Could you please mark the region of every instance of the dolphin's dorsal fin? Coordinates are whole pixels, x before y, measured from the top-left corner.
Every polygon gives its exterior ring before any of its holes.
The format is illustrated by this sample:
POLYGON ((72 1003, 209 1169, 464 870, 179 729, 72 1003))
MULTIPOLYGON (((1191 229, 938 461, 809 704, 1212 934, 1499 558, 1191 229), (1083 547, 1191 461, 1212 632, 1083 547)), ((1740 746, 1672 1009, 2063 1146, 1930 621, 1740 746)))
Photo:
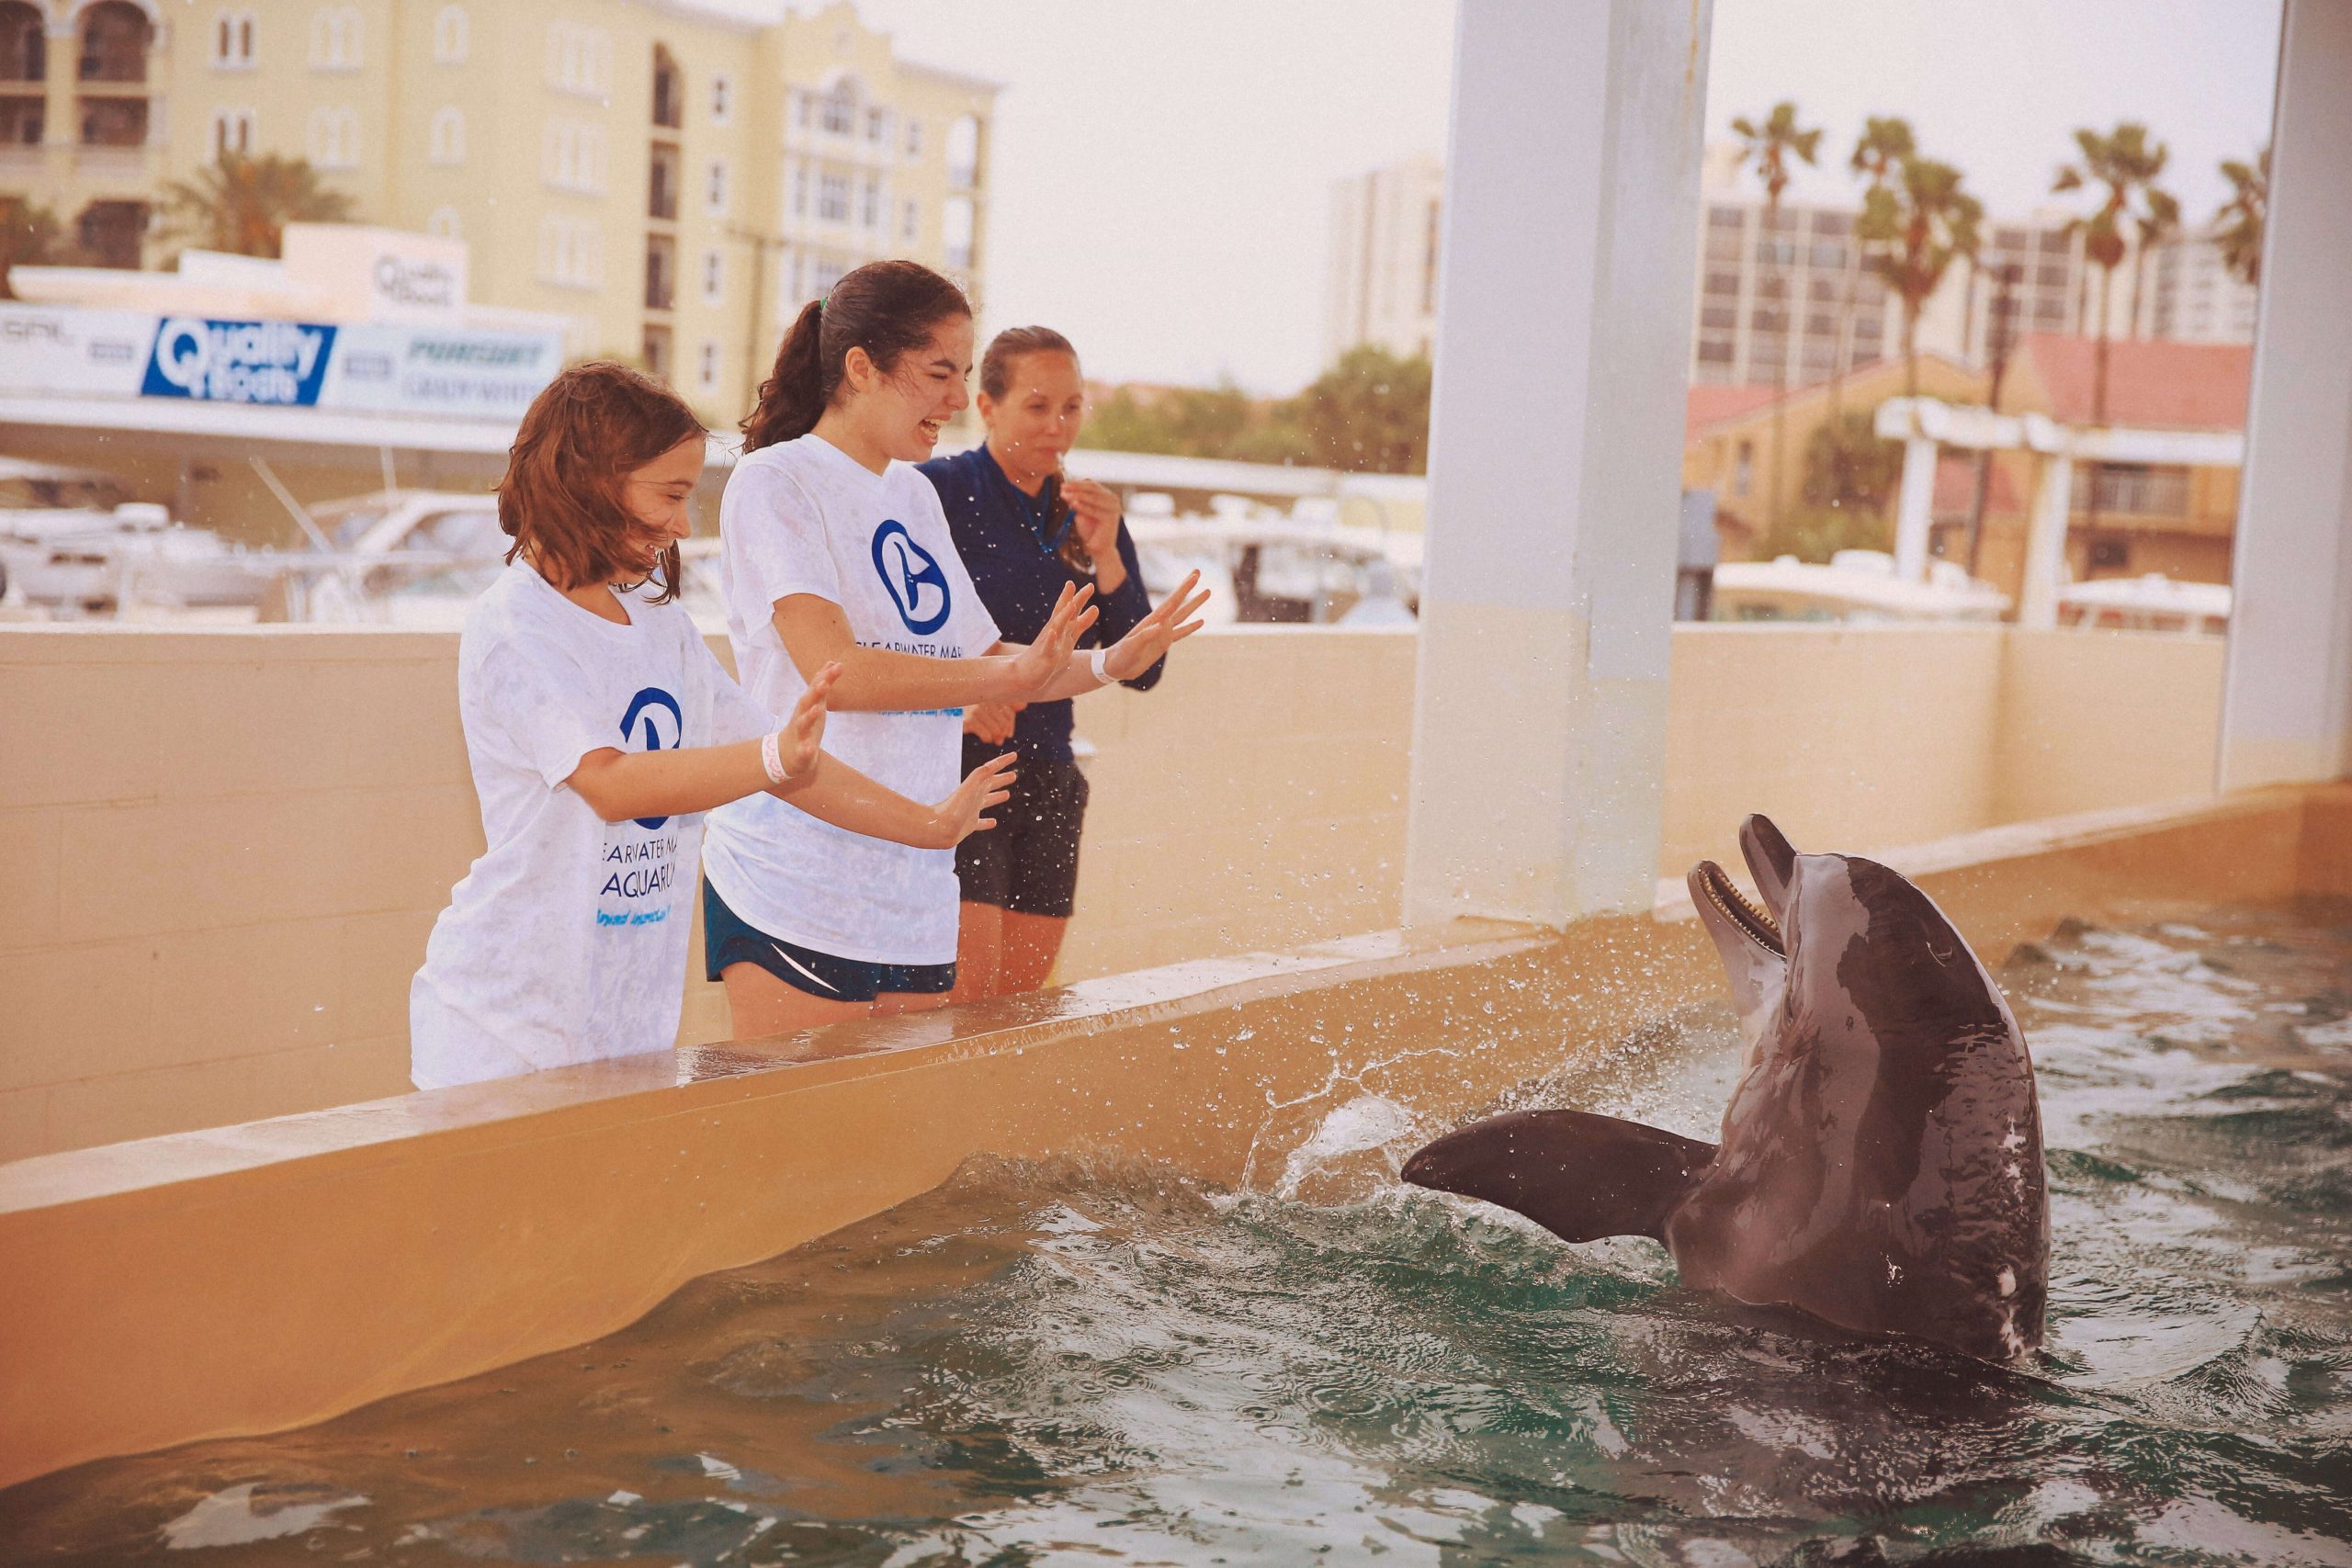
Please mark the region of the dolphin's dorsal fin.
POLYGON ((1717 1156, 1716 1145, 1616 1118, 1565 1110, 1512 1112, 1474 1124, 1426 1146, 1408 1160, 1402 1175, 1409 1183, 1474 1197, 1521 1213, 1570 1242, 1584 1242, 1614 1235, 1646 1235, 1663 1241, 1667 1218, 1717 1156))

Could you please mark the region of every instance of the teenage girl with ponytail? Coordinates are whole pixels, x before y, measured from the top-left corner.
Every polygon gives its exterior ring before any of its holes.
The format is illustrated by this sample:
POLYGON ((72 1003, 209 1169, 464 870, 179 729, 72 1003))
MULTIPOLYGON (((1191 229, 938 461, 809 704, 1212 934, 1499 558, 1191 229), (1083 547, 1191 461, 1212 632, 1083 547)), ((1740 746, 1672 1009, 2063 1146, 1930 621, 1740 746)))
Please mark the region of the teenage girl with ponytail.
MULTIPOLYGON (((833 754, 890 789, 933 799, 955 784, 966 705, 1055 701, 1141 674, 1201 625, 1193 579, 1111 648, 1078 652, 1078 640, 1094 622, 1091 588, 1065 586, 1035 641, 1005 642, 959 561, 935 489, 912 465, 932 456, 944 423, 967 404, 975 336, 969 303, 951 281, 912 261, 883 261, 854 269, 795 319, 745 427, 744 455, 729 478, 721 505, 722 586, 730 640, 746 688, 772 710, 788 712, 809 682, 834 663, 827 742, 833 754)), ((726 984, 737 1034, 747 1037, 942 1004, 955 983, 959 898, 954 852, 862 839, 756 795, 711 813, 704 853, 707 972, 726 984)))
POLYGON ((1006 796, 993 768, 982 768, 931 807, 886 791, 820 750, 830 669, 772 716, 730 681, 674 598, 691 496, 704 467, 706 431, 670 389, 620 365, 590 363, 561 371, 524 415, 497 497, 501 525, 514 540, 506 571, 469 609, 458 649, 458 707, 487 843, 435 926, 411 992, 413 1082, 433 1089, 671 1047, 676 1036, 685 979, 697 844, 707 809, 750 795, 847 838, 868 832, 946 853, 1006 796))

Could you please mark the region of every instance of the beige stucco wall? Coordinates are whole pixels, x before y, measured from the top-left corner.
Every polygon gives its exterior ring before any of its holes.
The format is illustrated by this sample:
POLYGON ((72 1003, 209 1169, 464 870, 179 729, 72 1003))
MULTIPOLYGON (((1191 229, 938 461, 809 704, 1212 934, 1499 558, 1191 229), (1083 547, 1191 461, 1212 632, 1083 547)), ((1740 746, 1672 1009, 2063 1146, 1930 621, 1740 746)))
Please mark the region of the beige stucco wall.
MULTIPOLYGON (((95 626, 0 629, 0 841, 10 847, 10 890, 0 913, 0 1159, 354 1101, 406 1087, 406 988, 433 919, 481 841, 455 710, 455 635, 294 627, 183 631, 95 626)), ((1745 810, 1770 811, 1802 842, 1873 850, 2030 817, 2199 794, 2211 780, 2222 663, 2219 641, 2135 634, 1917 628, 1695 626, 1676 628, 1663 871, 1731 852, 1728 831, 1745 810)), ((1383 928, 1396 919, 1415 646, 1412 634, 1255 627, 1196 638, 1152 694, 1102 694, 1080 704, 1080 731, 1099 747, 1080 896, 1061 977, 1079 978, 1383 928)), ((692 1042, 726 1036, 723 997, 696 982, 681 1033, 692 1042)))

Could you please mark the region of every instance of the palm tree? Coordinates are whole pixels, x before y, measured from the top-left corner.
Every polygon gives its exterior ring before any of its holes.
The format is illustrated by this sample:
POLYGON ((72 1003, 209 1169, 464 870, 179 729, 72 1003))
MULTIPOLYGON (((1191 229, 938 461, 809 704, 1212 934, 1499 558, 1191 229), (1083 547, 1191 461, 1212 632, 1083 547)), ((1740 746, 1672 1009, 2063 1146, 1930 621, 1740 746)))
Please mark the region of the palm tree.
POLYGON ((16 299, 8 276, 15 265, 39 265, 64 261, 74 249, 63 237, 63 230, 53 210, 21 196, 0 197, 0 299, 16 299))
POLYGON ((1764 242, 1772 267, 1771 279, 1781 285, 1778 295, 1782 322, 1781 352, 1774 358, 1775 396, 1772 406, 1772 472, 1766 494, 1768 525, 1778 521, 1784 468, 1784 411, 1788 355, 1795 340, 1795 314, 1787 297, 1777 220, 1781 197, 1792 178, 1791 157, 1814 164, 1822 129, 1799 127, 1796 104, 1784 100, 1774 106, 1760 126, 1745 116, 1733 119, 1731 129, 1741 139, 1740 165, 1753 164, 1766 191, 1764 242))
POLYGON ((167 236, 192 240, 201 248, 274 259, 280 254, 283 230, 290 221, 346 221, 354 205, 350 196, 322 188, 316 171, 303 159, 284 159, 274 153, 253 157, 225 151, 216 164, 200 171, 193 181, 174 181, 164 190, 167 236))
POLYGON ((2215 237, 2226 266, 2249 286, 2258 286, 2262 247, 2266 227, 2271 152, 2266 146, 2253 166, 2233 160, 2225 160, 2219 166, 2233 186, 2233 197, 2214 214, 2215 237))
POLYGON ((1906 396, 1917 395, 1916 330, 1919 314, 1954 260, 1977 253, 1984 210, 1980 200, 1962 188, 1964 175, 1955 166, 1913 154, 1902 158, 1894 179, 1870 191, 1856 224, 1857 237, 1868 250, 1867 265, 1902 302, 1906 396))
MULTIPOLYGON (((1916 152, 1916 139, 1907 120, 1900 117, 1871 117, 1850 156, 1849 169, 1864 179, 1865 197, 1886 185, 1899 163, 1916 152)), ((1849 251, 1840 306, 1837 352, 1827 393, 1833 423, 1842 409, 1842 380, 1851 352, 1850 337, 1857 284, 1860 274, 1861 248, 1858 235, 1849 251)))
POLYGON ((2107 191, 2097 209, 2078 222, 2086 237, 2086 257, 2101 270, 2094 382, 2094 418, 2098 423, 2106 423, 2109 338, 2109 321, 2113 271, 2123 260, 2128 248, 2124 229, 2127 218, 2146 219, 2152 210, 2145 198, 2167 160, 2168 149, 2163 142, 2150 146, 2145 126, 2126 120, 2105 137, 2086 127, 2075 132, 2081 161, 2062 165, 2051 188, 2057 194, 2102 184, 2107 191), (2138 214, 2133 209, 2133 197, 2143 197, 2138 214))
POLYGON ((2177 200, 2163 189, 2151 186, 2144 191, 2145 210, 2135 219, 2139 244, 2134 254, 2131 325, 2131 334, 2135 340, 2142 335, 2142 305, 2147 256, 2181 227, 2181 210, 2177 200))

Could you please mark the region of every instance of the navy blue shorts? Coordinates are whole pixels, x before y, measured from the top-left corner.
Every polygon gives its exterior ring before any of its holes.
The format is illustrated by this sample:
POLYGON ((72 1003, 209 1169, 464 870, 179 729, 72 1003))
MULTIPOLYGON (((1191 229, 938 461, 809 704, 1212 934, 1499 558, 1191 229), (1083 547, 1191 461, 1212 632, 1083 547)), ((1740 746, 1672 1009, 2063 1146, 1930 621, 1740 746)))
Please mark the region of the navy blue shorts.
MULTIPOLYGON (((1073 761, 1023 757, 1009 800, 990 811, 996 828, 968 835, 957 847, 956 863, 962 901, 992 906, 1015 913, 1067 919, 1072 915, 1079 867, 1080 840, 1089 797, 1089 782, 1073 761)), ((967 734, 963 761, 967 772, 1000 753, 1001 748, 985 745, 967 734)))
POLYGON ((752 963, 791 987, 818 998, 854 1002, 871 1002, 883 993, 940 995, 953 989, 956 964, 890 964, 837 957, 776 940, 747 923, 727 905, 707 878, 702 886, 707 979, 718 981, 728 967, 739 963, 752 963))

